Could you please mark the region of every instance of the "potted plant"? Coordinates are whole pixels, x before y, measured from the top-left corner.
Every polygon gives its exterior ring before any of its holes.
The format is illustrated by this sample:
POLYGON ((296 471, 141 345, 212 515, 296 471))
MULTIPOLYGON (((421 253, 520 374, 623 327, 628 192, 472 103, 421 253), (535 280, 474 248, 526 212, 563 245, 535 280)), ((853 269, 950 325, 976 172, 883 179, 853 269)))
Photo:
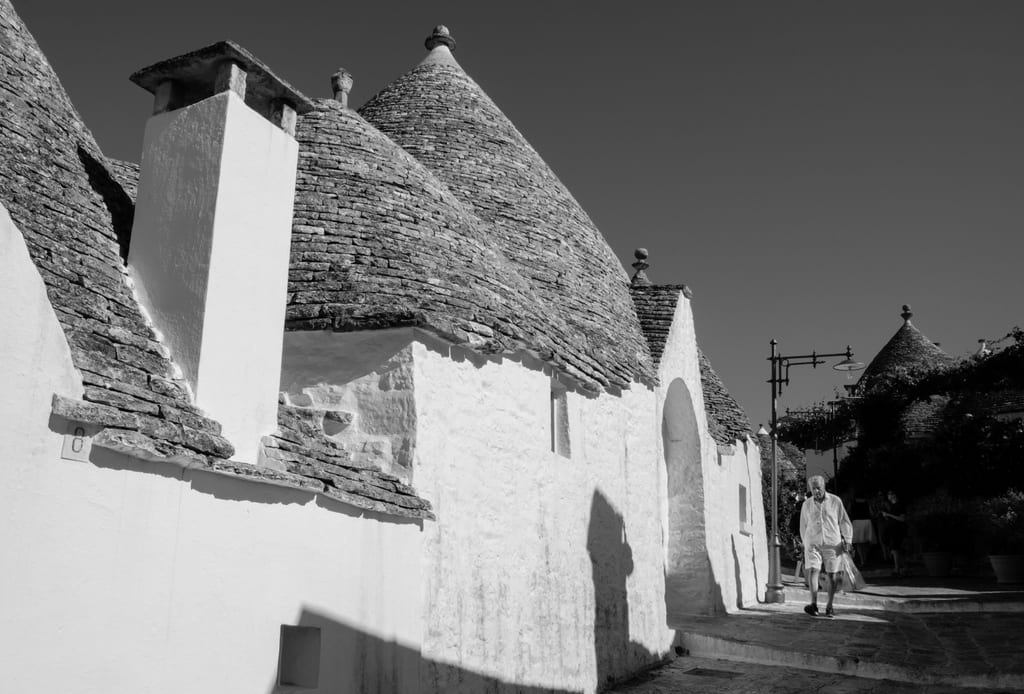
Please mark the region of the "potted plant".
POLYGON ((922 559, 927 576, 948 576, 951 572, 954 553, 962 552, 969 545, 968 530, 968 510, 964 501, 950 497, 946 492, 939 492, 915 502, 908 515, 909 530, 921 552, 922 559))
POLYGON ((984 501, 981 506, 981 521, 990 560, 998 583, 1024 583, 1024 492, 1011 489, 1000 495, 984 501))

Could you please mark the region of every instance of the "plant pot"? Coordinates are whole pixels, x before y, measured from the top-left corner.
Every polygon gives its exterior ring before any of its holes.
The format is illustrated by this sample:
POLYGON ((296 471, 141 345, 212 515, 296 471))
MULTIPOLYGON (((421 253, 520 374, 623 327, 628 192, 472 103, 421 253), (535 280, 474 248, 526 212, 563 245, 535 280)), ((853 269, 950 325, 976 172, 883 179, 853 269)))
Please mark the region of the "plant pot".
POLYGON ((926 574, 928 577, 942 577, 949 576, 951 572, 953 555, 952 552, 944 551, 934 551, 932 552, 922 552, 922 558, 926 574))
POLYGON ((1011 555, 989 555, 989 559, 996 576, 997 583, 1024 583, 1024 554, 1013 554, 1011 555))

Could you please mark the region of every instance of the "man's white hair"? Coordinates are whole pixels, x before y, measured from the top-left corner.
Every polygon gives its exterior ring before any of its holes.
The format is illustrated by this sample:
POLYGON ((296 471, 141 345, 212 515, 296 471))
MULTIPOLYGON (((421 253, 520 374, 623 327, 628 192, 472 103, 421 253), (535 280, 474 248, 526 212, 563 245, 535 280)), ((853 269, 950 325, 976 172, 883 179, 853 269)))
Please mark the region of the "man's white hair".
POLYGON ((825 486, 825 478, 821 475, 815 475, 808 478, 807 484, 809 488, 814 481, 819 481, 823 489, 825 486))

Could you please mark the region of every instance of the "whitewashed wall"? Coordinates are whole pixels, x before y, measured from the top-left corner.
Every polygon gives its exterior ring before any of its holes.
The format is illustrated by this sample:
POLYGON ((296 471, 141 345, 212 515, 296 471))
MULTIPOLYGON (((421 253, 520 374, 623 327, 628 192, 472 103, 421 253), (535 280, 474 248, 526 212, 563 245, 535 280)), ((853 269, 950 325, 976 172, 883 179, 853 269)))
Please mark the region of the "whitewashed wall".
POLYGON ((673 642, 672 619, 685 623, 685 615, 730 610, 755 603, 765 576, 766 554, 757 448, 743 443, 722 452, 707 432, 690 301, 680 299, 656 390, 637 384, 623 393, 587 397, 552 378, 551 370, 530 359, 486 358, 411 329, 348 334, 325 332, 286 334, 282 388, 293 402, 353 413, 351 426, 336 437, 359 452, 372 440, 411 453, 411 470, 398 466, 433 507, 438 520, 425 523, 422 691, 593 691, 669 654, 673 642), (570 456, 552 453, 552 387, 567 389, 570 456), (739 484, 747 487, 747 526, 741 526, 739 495, 739 484))
POLYGON ((551 453, 550 422, 551 372, 505 359, 485 359, 425 338, 413 344, 418 429, 413 478, 418 492, 433 502, 438 521, 426 524, 424 690, 458 692, 503 691, 503 684, 586 692, 663 657, 671 648, 674 633, 666 627, 661 512, 663 466, 658 456, 657 400, 653 390, 637 385, 622 394, 590 398, 568 391, 571 457, 551 453))
POLYGON ((410 480, 412 472, 412 454, 416 437, 416 411, 413 393, 412 354, 410 343, 414 338, 411 328, 347 333, 328 331, 290 331, 285 333, 281 381, 281 391, 288 394, 291 404, 309 406, 351 415, 350 424, 335 432, 327 431, 350 452, 355 460, 373 465, 406 481, 410 480))
POLYGON ((83 390, 67 345, 21 237, 0 206, 0 295, 20 300, 0 302, 0 382, 5 386, 0 406, 0 674, 3 690, 86 694, 211 692, 247 694, 275 692, 281 624, 320 626, 323 642, 320 688, 307 691, 417 691, 419 673, 421 525, 361 515, 355 509, 299 492, 142 462, 94 449, 94 463, 61 459, 63 436, 49 428, 52 393, 79 398, 83 390))
POLYGON ((275 691, 281 624, 321 627, 323 641, 319 691, 411 691, 418 675, 420 527, 361 517, 333 502, 319 502, 310 495, 217 476, 169 471, 113 455, 98 465, 60 460, 52 455, 47 460, 12 460, 3 483, 3 505, 12 516, 3 552, 19 566, 1 577, 4 596, 17 596, 4 607, 7 662, 12 668, 3 677, 13 691, 164 693, 195 691, 251 693, 275 691), (389 678, 405 683, 400 690, 389 678))
MULTIPOLYGON (((702 392, 691 301, 680 295, 671 331, 659 367, 659 400, 667 408, 680 387, 672 384, 680 380, 693 405, 697 445, 686 445, 687 451, 699 448, 700 470, 696 472, 690 458, 677 462, 676 473, 683 476, 688 494, 681 498, 683 518, 692 521, 686 541, 703 536, 708 571, 702 574, 691 541, 686 549, 687 572, 683 574, 683 591, 670 580, 670 624, 684 626, 686 614, 735 610, 762 600, 767 574, 767 549, 762 507, 759 453, 753 442, 739 442, 731 448, 719 447, 708 431, 702 392), (739 487, 746 486, 748 525, 740 527, 739 487), (703 514, 703 528, 693 516, 695 512, 703 514), (689 487, 699 481, 701 494, 689 487)), ((671 474, 666 486, 672 489, 671 474)), ((660 452, 665 456, 666 440, 660 452)), ((675 507, 669 495, 670 509, 675 507)), ((666 437, 669 449, 673 443, 666 437)))

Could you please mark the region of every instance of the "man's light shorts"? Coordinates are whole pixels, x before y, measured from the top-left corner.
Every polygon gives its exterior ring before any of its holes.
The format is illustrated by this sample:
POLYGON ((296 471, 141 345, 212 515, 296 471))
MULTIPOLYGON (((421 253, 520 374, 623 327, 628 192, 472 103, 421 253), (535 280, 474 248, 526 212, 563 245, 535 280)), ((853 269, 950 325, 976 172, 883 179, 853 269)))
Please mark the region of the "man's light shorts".
POLYGON ((839 561, 837 550, 841 545, 818 545, 816 544, 805 547, 805 569, 822 569, 823 563, 826 573, 834 573, 839 571, 839 561))

